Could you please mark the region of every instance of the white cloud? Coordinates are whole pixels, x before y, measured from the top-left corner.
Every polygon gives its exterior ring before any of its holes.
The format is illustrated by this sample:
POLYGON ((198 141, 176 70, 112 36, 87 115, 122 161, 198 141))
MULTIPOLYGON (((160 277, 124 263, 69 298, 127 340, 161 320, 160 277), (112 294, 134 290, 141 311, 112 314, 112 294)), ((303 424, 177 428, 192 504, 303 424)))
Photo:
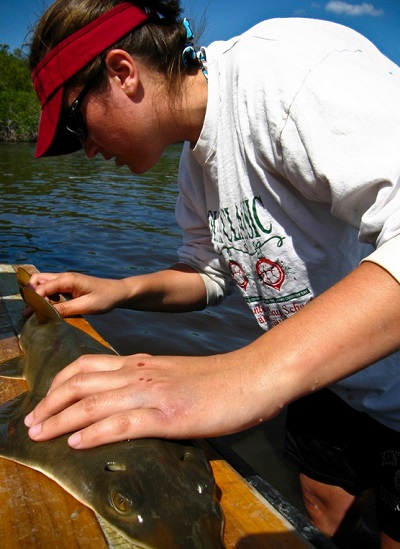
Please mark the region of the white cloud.
POLYGON ((344 14, 354 16, 369 15, 374 17, 383 15, 384 11, 380 9, 375 8, 372 4, 367 3, 357 4, 352 4, 339 0, 331 0, 325 6, 325 10, 333 12, 337 14, 344 14))

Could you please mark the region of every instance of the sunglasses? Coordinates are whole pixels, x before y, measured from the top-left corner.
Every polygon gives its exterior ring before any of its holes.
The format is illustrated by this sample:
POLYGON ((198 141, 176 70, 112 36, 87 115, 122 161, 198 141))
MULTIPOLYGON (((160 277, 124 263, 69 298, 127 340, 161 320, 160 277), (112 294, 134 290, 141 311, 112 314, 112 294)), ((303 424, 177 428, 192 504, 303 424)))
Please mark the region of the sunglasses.
POLYGON ((81 106, 85 96, 89 91, 93 83, 93 80, 90 80, 83 88, 73 102, 69 107, 65 109, 66 129, 73 134, 80 140, 83 141, 87 139, 88 135, 88 130, 83 117, 81 110, 81 106))

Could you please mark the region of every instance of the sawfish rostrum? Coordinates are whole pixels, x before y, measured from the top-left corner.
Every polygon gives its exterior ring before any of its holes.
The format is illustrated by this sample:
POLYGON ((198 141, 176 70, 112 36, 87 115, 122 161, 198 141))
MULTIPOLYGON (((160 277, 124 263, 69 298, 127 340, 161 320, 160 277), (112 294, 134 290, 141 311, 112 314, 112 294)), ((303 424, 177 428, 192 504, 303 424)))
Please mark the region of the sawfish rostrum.
MULTIPOLYGON (((137 547, 149 549, 199 548, 210 549, 223 549, 222 534, 223 520, 220 506, 216 497, 215 484, 209 464, 202 450, 187 442, 147 439, 131 440, 84 450, 72 450, 67 443, 68 434, 47 442, 33 442, 28 436, 24 418, 47 392, 54 376, 64 367, 83 354, 116 354, 112 350, 98 342, 89 335, 65 322, 52 305, 28 288, 22 288, 25 301, 35 312, 25 324, 20 338, 21 356, 0 364, 0 376, 26 379, 30 390, 0 406, 0 456, 36 469, 55 481, 82 503, 88 506, 108 524, 137 547)), ((19 281, 26 285, 26 274, 19 272, 19 281)))

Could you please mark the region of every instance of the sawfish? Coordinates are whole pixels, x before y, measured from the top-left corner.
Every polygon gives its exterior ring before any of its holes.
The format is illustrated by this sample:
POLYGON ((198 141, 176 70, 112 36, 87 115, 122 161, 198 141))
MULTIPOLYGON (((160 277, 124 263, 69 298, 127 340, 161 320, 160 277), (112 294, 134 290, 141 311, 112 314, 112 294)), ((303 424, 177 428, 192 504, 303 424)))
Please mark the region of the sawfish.
POLYGON ((0 364, 0 376, 26 379, 29 390, 0 406, 0 457, 12 460, 39 471, 56 482, 79 501, 90 508, 108 525, 136 547, 146 549, 180 548, 222 549, 223 514, 216 495, 216 487, 210 466, 204 452, 190 441, 174 441, 159 439, 139 439, 107 444, 96 448, 81 450, 71 449, 67 443, 68 434, 43 442, 33 442, 28 436, 24 418, 46 394, 55 375, 63 368, 83 354, 117 354, 114 350, 105 346, 86 333, 67 323, 52 305, 27 286, 30 275, 20 269, 17 275, 23 297, 34 313, 25 323, 20 336, 22 355, 0 364))

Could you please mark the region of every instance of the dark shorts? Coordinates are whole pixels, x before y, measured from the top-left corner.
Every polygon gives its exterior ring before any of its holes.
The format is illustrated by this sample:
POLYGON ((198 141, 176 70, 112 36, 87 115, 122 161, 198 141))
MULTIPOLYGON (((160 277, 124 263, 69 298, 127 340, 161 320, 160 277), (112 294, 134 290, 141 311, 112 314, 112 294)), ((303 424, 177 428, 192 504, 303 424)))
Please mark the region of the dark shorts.
POLYGON ((400 543, 400 432, 389 429, 366 414, 353 409, 328 389, 324 389, 298 400, 288 406, 284 452, 284 456, 298 467, 301 472, 313 479, 326 484, 338 486, 355 495, 368 488, 375 488, 377 517, 379 529, 400 543))

